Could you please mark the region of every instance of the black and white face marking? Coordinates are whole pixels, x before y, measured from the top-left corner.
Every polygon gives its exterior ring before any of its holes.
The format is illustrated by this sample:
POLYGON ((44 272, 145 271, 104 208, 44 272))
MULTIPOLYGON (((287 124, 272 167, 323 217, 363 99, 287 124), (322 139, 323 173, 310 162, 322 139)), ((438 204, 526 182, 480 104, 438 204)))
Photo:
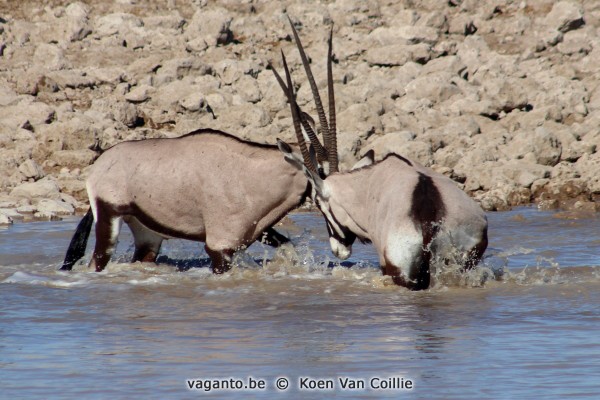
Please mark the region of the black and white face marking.
POLYGON ((352 253, 352 246, 357 236, 347 228, 340 224, 337 220, 326 202, 321 202, 313 189, 313 200, 325 218, 330 241, 330 246, 334 255, 342 260, 348 259, 352 253))

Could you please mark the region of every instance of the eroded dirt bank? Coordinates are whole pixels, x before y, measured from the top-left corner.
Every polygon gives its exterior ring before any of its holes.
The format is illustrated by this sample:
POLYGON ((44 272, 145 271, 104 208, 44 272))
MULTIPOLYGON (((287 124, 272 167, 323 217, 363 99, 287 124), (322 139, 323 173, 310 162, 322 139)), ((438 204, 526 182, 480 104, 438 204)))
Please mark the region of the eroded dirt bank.
POLYGON ((50 0, 2 2, 0 11, 0 224, 19 218, 50 218, 86 209, 85 172, 96 156, 95 146, 104 148, 123 140, 180 135, 205 126, 220 129, 251 140, 274 143, 276 137, 292 140, 291 118, 286 102, 267 64, 270 59, 280 66, 279 50, 285 50, 299 85, 299 103, 311 111, 312 99, 290 37, 287 14, 296 22, 321 88, 325 90, 325 63, 327 31, 333 22, 339 145, 343 168, 372 148, 379 158, 393 150, 451 176, 489 211, 533 202, 547 208, 596 210, 600 184, 600 41, 600 3, 593 1, 475 1, 377 1, 347 0, 303 2, 283 1, 140 1, 132 0, 71 2, 50 0))

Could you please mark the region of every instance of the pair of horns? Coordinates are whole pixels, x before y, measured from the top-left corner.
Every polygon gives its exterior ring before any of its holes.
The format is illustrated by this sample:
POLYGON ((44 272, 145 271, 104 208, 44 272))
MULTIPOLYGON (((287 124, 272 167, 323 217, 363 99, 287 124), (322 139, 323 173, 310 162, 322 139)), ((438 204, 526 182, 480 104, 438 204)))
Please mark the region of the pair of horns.
POLYGON ((285 56, 282 50, 282 60, 286 78, 286 83, 271 64, 275 76, 286 96, 290 105, 294 127, 305 165, 315 173, 318 169, 311 157, 301 130, 303 127, 316 153, 317 161, 329 161, 329 173, 338 171, 338 161, 336 127, 335 102, 332 73, 332 43, 333 25, 330 32, 328 43, 327 72, 328 99, 329 105, 329 122, 327 118, 321 100, 320 95, 311 70, 309 62, 297 32, 290 18, 288 18, 312 92, 319 119, 320 131, 323 136, 323 145, 322 145, 312 127, 314 123, 311 117, 302 111, 296 102, 296 97, 293 84, 285 56))

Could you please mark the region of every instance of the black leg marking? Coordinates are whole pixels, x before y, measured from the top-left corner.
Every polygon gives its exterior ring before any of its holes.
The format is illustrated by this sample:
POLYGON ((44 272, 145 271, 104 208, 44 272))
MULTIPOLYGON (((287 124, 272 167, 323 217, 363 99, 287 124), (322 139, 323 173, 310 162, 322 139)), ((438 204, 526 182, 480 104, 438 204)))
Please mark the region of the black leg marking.
POLYGON ((388 264, 381 267, 383 275, 391 276, 394 283, 399 286, 405 287, 412 291, 424 290, 429 287, 431 278, 430 277, 429 260, 423 260, 419 268, 414 275, 406 279, 401 273, 399 268, 388 264))
POLYGON ((205 249, 211 259, 212 265, 212 269, 214 274, 222 274, 228 271, 231 267, 230 263, 233 255, 235 251, 228 249, 218 251, 210 249, 209 247, 205 245, 205 249))
POLYGON ((138 261, 145 262, 156 262, 157 257, 159 252, 155 252, 152 248, 145 246, 136 247, 132 260, 133 263, 138 261))
POLYGON ((488 244, 487 227, 483 233, 482 240, 468 252, 468 256, 465 265, 465 269, 471 269, 479 263, 482 258, 484 253, 487 248, 488 244))
POLYGON ((286 243, 290 242, 290 239, 278 232, 273 228, 269 228, 263 233, 263 237, 261 242, 269 246, 274 247, 278 247, 286 243))
POLYGON ((101 272, 106 266, 110 260, 116 244, 120 226, 121 217, 115 212, 110 209, 110 206, 101 202, 97 202, 96 238, 96 244, 89 267, 94 268, 97 272, 101 272))
POLYGON ((127 222, 133 234, 134 238, 135 249, 132 262, 142 261, 140 262, 156 262, 163 240, 163 238, 143 225, 141 223, 136 217, 129 217, 127 222))

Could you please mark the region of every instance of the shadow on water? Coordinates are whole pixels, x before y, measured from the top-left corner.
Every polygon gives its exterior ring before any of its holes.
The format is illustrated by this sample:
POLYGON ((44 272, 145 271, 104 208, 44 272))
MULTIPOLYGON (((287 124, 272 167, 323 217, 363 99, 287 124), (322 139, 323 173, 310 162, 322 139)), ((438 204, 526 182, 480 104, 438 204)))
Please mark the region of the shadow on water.
MULTIPOLYGON (((159 255, 156 261, 159 264, 171 266, 175 268, 179 272, 185 272, 192 269, 205 268, 211 268, 211 262, 210 258, 186 258, 184 259, 162 254, 164 255, 159 255)), ((352 268, 358 264, 358 262, 345 261, 339 262, 329 261, 326 266, 327 268, 332 269, 336 267, 352 268)), ((269 261, 264 258, 254 258, 250 260, 257 266, 260 266, 269 261)))

